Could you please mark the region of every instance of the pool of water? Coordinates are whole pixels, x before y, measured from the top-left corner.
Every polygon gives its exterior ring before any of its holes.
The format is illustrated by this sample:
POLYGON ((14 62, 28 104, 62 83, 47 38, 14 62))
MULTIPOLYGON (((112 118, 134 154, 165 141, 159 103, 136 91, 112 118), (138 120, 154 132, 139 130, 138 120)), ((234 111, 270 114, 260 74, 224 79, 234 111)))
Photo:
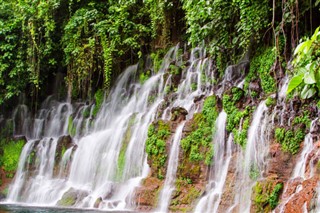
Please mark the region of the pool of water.
MULTIPOLYGON (((0 204, 0 213, 5 213, 9 212, 18 213, 78 213, 76 212, 83 213, 100 213, 105 211, 88 210, 82 209, 72 209, 60 208, 44 207, 28 206, 24 206, 8 204, 0 204)), ((119 212, 121 211, 112 211, 113 212, 119 212)), ((120 212, 123 213, 126 211, 122 211, 120 212)), ((111 211, 107 211, 107 212, 111 212, 111 211)))

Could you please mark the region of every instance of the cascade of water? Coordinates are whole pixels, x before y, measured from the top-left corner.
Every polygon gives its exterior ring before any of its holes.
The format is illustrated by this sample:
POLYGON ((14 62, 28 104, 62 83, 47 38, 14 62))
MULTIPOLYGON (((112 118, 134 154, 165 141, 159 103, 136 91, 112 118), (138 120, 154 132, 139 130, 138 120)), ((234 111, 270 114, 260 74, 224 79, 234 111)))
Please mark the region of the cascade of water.
POLYGON ((274 120, 277 115, 279 116, 279 120, 280 126, 283 126, 285 121, 285 115, 287 110, 286 99, 286 94, 289 82, 289 78, 287 76, 282 79, 280 88, 278 92, 277 104, 276 105, 274 108, 272 118, 273 124, 274 122, 274 120))
POLYGON ((174 184, 175 182, 177 169, 178 167, 179 155, 179 151, 180 141, 182 136, 182 132, 185 122, 184 122, 178 126, 175 133, 171 147, 167 169, 166 177, 163 188, 160 195, 160 202, 158 208, 160 212, 166 212, 170 203, 172 193, 175 188, 174 184))
POLYGON ((28 158, 33 148, 35 141, 33 140, 31 140, 25 145, 21 153, 17 171, 15 176, 14 179, 14 184, 10 185, 9 189, 8 200, 9 202, 20 201, 18 198, 20 192, 28 175, 28 164, 26 164, 28 158))
POLYGON ((194 113, 200 110, 194 102, 195 99, 201 96, 207 96, 211 94, 212 90, 212 81, 214 78, 213 74, 212 69, 213 64, 211 58, 205 58, 205 51, 200 48, 195 48, 191 53, 190 59, 189 61, 191 65, 182 73, 182 80, 177 89, 177 97, 164 111, 162 118, 164 120, 170 120, 170 112, 173 107, 182 107, 188 111, 188 119, 192 117, 194 113))
MULTIPOLYGON (((316 118, 316 119, 312 121, 310 125, 310 129, 309 133, 305 136, 303 145, 303 149, 298 159, 294 169, 291 177, 287 184, 286 184, 283 196, 286 196, 289 185, 293 183, 295 179, 300 178, 304 180, 308 178, 313 177, 314 173, 312 167, 309 162, 309 169, 310 171, 308 175, 308 177, 306 173, 308 161, 308 159, 311 163, 312 159, 313 158, 309 159, 310 155, 314 149, 313 139, 313 135, 312 134, 317 125, 316 124, 318 120, 318 118, 316 118)), ((287 203, 298 193, 303 189, 302 185, 298 185, 297 189, 296 189, 295 193, 291 194, 289 197, 283 198, 284 202, 282 202, 282 204, 277 207, 278 208, 280 213, 285 212, 285 208, 287 203)))
POLYGON ((255 178, 253 178, 251 174, 255 176, 261 177, 265 168, 267 163, 266 159, 268 152, 267 127, 268 123, 267 106, 265 105, 265 101, 261 101, 253 115, 253 119, 248 132, 248 138, 246 146, 245 151, 240 150, 240 153, 238 153, 238 164, 237 168, 242 168, 237 170, 238 176, 236 193, 234 205, 230 207, 229 212, 232 212, 233 209, 237 207, 239 210, 239 212, 250 212, 251 200, 251 196, 252 188, 255 183, 255 178))
MULTIPOLYGON (((56 205, 63 195, 69 191, 80 193, 83 199, 76 200, 75 207, 94 207, 97 200, 102 200, 98 208, 113 209, 126 209, 133 203, 131 199, 134 189, 148 173, 148 167, 144 150, 144 145, 147 135, 148 126, 156 118, 158 109, 163 100, 165 94, 164 89, 169 82, 164 79, 164 72, 176 58, 178 47, 174 47, 168 52, 158 73, 146 81, 143 85, 131 82, 138 66, 130 66, 120 78, 119 82, 105 100, 92 128, 88 124, 92 116, 92 107, 86 106, 73 107, 70 103, 57 103, 48 98, 43 105, 44 107, 36 117, 40 122, 35 133, 30 136, 45 137, 38 142, 34 142, 36 149, 36 168, 33 174, 25 175, 29 171, 22 165, 28 165, 27 161, 31 151, 32 147, 22 154, 20 160, 21 165, 17 172, 15 179, 10 189, 8 202, 25 202, 36 205, 56 205), (59 136, 67 134, 70 129, 70 124, 75 130, 75 141, 77 148, 74 152, 72 147, 65 152, 60 162, 55 162, 57 144, 59 136), (66 165, 71 158, 68 178, 61 174, 66 173, 66 165), (84 110, 90 111, 89 117, 84 122, 84 110), (55 176, 55 165, 60 165, 57 171, 55 176)), ((21 134, 27 133, 21 130, 21 134)))
POLYGON ((219 115, 216 122, 216 132, 213 140, 215 153, 214 156, 214 160, 209 179, 209 183, 208 183, 205 196, 201 198, 195 209, 195 212, 218 212, 218 208, 220 203, 222 194, 228 171, 229 165, 231 159, 233 139, 233 135, 231 133, 226 143, 225 139, 226 135, 226 125, 227 115, 223 110, 219 115))
POLYGON ((67 149, 64 154, 62 158, 60 163, 59 178, 63 178, 64 174, 67 170, 68 165, 69 165, 71 158, 72 150, 73 152, 73 147, 70 147, 72 148, 67 149))
MULTIPOLYGON (((306 171, 306 169, 308 158, 310 154, 313 150, 314 146, 313 142, 312 133, 316 125, 315 125, 318 119, 316 119, 311 122, 310 129, 309 133, 305 136, 304 140, 303 149, 299 158, 296 163, 292 177, 292 179, 299 177, 301 177, 304 179, 306 179, 307 178, 305 173, 306 171)), ((312 176, 312 174, 308 175, 311 176, 312 176)))

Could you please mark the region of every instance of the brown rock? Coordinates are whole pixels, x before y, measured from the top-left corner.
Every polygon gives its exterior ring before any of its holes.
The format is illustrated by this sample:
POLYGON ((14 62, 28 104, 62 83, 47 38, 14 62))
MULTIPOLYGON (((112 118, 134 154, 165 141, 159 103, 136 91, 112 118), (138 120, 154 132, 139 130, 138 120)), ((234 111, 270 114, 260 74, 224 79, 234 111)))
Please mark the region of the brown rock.
POLYGON ((174 107, 173 109, 172 107, 171 114, 171 121, 174 121, 178 123, 186 119, 186 115, 188 114, 188 111, 185 109, 181 107, 174 107))
MULTIPOLYGON (((289 213, 303 213, 304 211, 303 209, 306 202, 306 206, 309 213, 312 207, 311 205, 312 201, 316 194, 317 184, 318 186, 319 177, 315 176, 315 177, 302 181, 301 179, 295 180, 291 182, 289 182, 287 187, 286 194, 283 199, 290 198, 287 202, 284 207, 284 212, 289 213), (296 192, 298 187, 301 187, 300 191, 296 192)), ((275 210, 277 211, 275 212, 279 212, 279 208, 275 210)))
POLYGON ((163 182, 157 178, 153 177, 147 177, 143 182, 142 186, 136 189, 135 194, 135 200, 136 206, 138 206, 137 210, 142 211, 148 211, 156 207, 159 189, 163 182))
POLYGON ((281 145, 277 143, 272 143, 270 146, 270 159, 267 172, 267 176, 272 176, 270 175, 276 174, 282 182, 283 182, 287 181, 290 177, 294 166, 294 158, 291 154, 283 152, 281 149, 281 145))

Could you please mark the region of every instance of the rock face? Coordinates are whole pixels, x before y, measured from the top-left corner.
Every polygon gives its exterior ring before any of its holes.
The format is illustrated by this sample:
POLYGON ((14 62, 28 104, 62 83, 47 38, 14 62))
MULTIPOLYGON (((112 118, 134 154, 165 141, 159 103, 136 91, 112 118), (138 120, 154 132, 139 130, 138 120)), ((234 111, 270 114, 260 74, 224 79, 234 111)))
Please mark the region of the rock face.
POLYGON ((60 161, 63 156, 62 156, 65 151, 71 147, 75 145, 74 144, 71 136, 69 135, 65 135, 60 137, 59 138, 57 142, 57 146, 56 151, 57 155, 56 156, 55 162, 60 162, 60 161))
POLYGON ((136 190, 135 202, 138 207, 137 208, 138 211, 149 211, 156 207, 157 205, 157 200, 159 192, 160 187, 162 184, 164 182, 155 177, 147 177, 143 182, 141 186, 136 190))
POLYGON ((74 205, 82 200, 84 200, 82 199, 88 195, 88 193, 84 191, 82 191, 76 190, 72 188, 71 188, 66 192, 65 192, 61 199, 57 202, 57 204, 58 206, 69 207, 74 205))
POLYGON ((269 153, 270 159, 268 165, 267 176, 269 176, 276 175, 278 179, 282 182, 286 182, 290 177, 295 164, 295 156, 293 156, 289 153, 283 152, 281 149, 281 145, 278 143, 272 143, 270 146, 269 153))
MULTIPOLYGON (((318 186, 319 177, 312 177, 312 178, 305 180, 299 179, 301 178, 295 179, 293 180, 288 183, 287 188, 282 197, 282 200, 285 200, 286 204, 282 207, 285 213, 301 213, 305 212, 304 209, 305 207, 309 212, 315 207, 311 205, 316 194, 317 184, 318 186)), ((281 209, 280 205, 276 210, 275 212, 280 213, 280 207, 281 209)))
MULTIPOLYGON (((60 137, 59 138, 57 142, 56 153, 55 159, 55 163, 54 174, 57 175, 58 175, 59 171, 59 165, 61 161, 66 150, 72 147, 74 147, 73 150, 73 154, 77 147, 73 142, 73 140, 71 136, 69 135, 65 135, 60 137)), ((70 165, 66 165, 66 167, 64 170, 65 175, 67 174, 69 169, 70 165)))

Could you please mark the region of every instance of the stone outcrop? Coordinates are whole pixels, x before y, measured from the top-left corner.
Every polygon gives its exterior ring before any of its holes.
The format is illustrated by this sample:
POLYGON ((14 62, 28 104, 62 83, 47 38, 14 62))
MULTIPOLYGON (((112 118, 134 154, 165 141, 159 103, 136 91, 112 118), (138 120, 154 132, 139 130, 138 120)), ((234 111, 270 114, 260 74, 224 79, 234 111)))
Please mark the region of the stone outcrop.
POLYGON ((303 180, 300 178, 295 179, 290 181, 287 185, 286 191, 285 192, 282 197, 282 201, 284 201, 283 206, 280 205, 276 210, 275 212, 280 213, 280 209, 284 210, 284 212, 289 213, 301 213, 305 212, 304 209, 305 209, 309 212, 315 207, 311 205, 315 197, 319 179, 320 178, 316 176, 306 180, 303 180))
POLYGON ((64 193, 62 197, 57 203, 58 206, 68 207, 72 206, 81 201, 88 195, 88 192, 84 191, 76 190, 74 188, 70 188, 67 192, 64 193))
POLYGON ((157 201, 160 189, 163 183, 163 181, 155 177, 150 177, 150 176, 143 180, 143 181, 140 187, 137 188, 135 194, 135 202, 137 206, 137 210, 142 211, 148 211, 156 207, 157 205, 157 201))

